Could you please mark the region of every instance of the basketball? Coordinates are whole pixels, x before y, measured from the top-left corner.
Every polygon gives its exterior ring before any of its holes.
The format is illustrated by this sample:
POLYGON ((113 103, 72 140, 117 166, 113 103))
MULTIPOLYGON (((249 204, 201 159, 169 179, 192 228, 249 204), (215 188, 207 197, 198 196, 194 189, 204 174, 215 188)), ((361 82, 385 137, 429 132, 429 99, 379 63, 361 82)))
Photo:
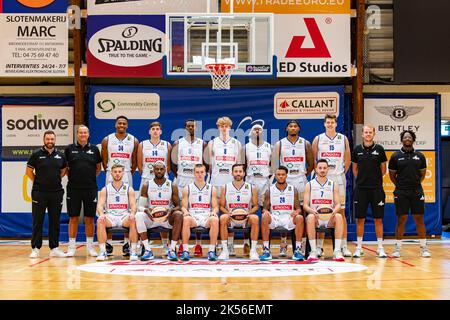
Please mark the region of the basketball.
POLYGON ((317 208, 317 212, 319 213, 319 219, 322 220, 327 221, 330 219, 333 212, 333 210, 331 207, 325 206, 319 206, 319 208, 317 208))
POLYGON ((166 208, 162 207, 154 207, 150 214, 152 218, 155 222, 163 222, 167 221, 169 214, 168 210, 166 208))
POLYGON ((238 209, 233 210, 231 214, 231 219, 235 224, 240 225, 242 226, 246 224, 248 216, 248 211, 245 210, 241 208, 236 208, 238 209))

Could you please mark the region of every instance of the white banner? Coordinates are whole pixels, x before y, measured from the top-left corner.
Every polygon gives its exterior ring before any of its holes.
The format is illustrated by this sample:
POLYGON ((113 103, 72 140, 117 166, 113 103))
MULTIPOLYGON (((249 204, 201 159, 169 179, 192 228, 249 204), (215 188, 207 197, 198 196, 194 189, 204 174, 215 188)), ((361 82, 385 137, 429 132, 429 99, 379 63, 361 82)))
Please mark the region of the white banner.
POLYGON ((339 117, 339 94, 336 92, 295 92, 291 93, 287 92, 280 92, 275 95, 274 100, 274 117, 277 119, 323 119, 326 114, 334 114, 339 117))
MULTIPOLYGON (((2 203, 1 207, 2 213, 31 213, 32 205, 31 194, 32 182, 25 174, 26 166, 26 162, 4 162, 2 164, 2 203)), ((66 205, 66 194, 64 197, 62 212, 67 212, 66 205)), ((66 189, 67 177, 63 177, 62 183, 65 190, 66 189)))
POLYGON ((350 30, 350 15, 346 14, 276 14, 274 19, 275 23, 275 37, 274 50, 277 57, 278 69, 278 77, 351 77, 351 53, 350 30))
POLYGON ((51 77, 68 76, 68 23, 66 14, 0 14, 0 76, 30 76, 35 77, 42 76, 51 77))
POLYGON ((415 143, 415 148, 423 150, 435 150, 435 99, 374 99, 368 98, 364 100, 364 122, 374 125, 376 130, 375 142, 381 145, 388 150, 397 150, 401 148, 400 133, 405 130, 411 130, 416 133, 417 139, 415 143))
POLYGON ((160 115, 160 96, 155 93, 136 93, 114 92, 99 92, 95 94, 95 117, 98 119, 117 119, 115 118, 121 115, 125 115, 129 119, 157 119, 160 115))
POLYGON ((56 135, 56 145, 63 146, 73 143, 73 128, 74 124, 73 117, 73 106, 10 106, 6 105, 2 107, 2 154, 3 158, 25 158, 29 156, 31 151, 36 148, 43 145, 43 133, 48 130, 53 130, 56 135))
POLYGON ((87 0, 88 8, 88 14, 91 15, 137 14, 164 14, 168 12, 182 12, 207 13, 207 3, 210 1, 211 5, 211 12, 218 12, 218 0, 159 0, 158 1, 152 0, 87 0))

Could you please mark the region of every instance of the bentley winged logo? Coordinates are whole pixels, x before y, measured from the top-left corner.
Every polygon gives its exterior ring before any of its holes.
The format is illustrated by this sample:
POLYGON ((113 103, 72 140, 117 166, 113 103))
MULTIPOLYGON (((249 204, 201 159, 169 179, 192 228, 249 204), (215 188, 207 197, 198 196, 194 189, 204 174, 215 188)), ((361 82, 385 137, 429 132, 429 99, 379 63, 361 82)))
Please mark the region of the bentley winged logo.
POLYGON ((391 119, 397 122, 401 122, 405 121, 408 117, 416 114, 422 111, 425 108, 422 106, 375 106, 375 108, 379 113, 390 116, 391 119))

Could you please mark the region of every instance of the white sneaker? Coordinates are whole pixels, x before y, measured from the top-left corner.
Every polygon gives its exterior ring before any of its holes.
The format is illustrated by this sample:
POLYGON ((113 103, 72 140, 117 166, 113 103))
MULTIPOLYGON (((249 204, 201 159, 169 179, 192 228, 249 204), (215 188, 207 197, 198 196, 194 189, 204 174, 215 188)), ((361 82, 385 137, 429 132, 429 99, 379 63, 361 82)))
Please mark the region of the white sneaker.
POLYGON ((425 246, 420 248, 420 256, 424 258, 428 258, 431 257, 431 254, 427 246, 425 246))
POLYGON ((395 258, 399 258, 401 255, 400 249, 401 250, 399 246, 395 245, 395 247, 393 253, 390 255, 395 258))
POLYGON ((132 261, 138 261, 138 256, 137 252, 133 252, 129 254, 131 255, 130 256, 129 260, 132 261))
MULTIPOLYGON (((343 254, 341 250, 335 250, 333 254, 333 259, 334 261, 343 262, 345 261, 343 254)), ((350 255, 351 257, 351 254, 350 255)))
POLYGON ((228 244, 228 248, 229 256, 236 256, 234 245, 235 244, 228 244))
POLYGON ((353 255, 353 258, 360 258, 364 256, 364 251, 362 249, 357 247, 353 255))
POLYGON ((63 251, 58 248, 55 248, 50 251, 50 257, 54 257, 63 258, 67 257, 67 254, 63 252, 63 251))
POLYGON ((30 253, 29 258, 39 258, 40 253, 38 248, 34 248, 33 250, 32 248, 31 255, 30 253))
POLYGON ((259 256, 256 250, 255 248, 255 250, 251 250, 250 253, 250 260, 259 260, 259 256))
POLYGON ((69 247, 67 252, 66 255, 67 257, 71 257, 75 256, 76 250, 77 249, 73 247, 69 247))
POLYGON ((287 245, 286 243, 282 243, 280 246, 279 258, 280 257, 287 257, 287 245))
POLYGON ((342 250, 341 250, 344 257, 352 257, 352 253, 350 251, 347 247, 343 247, 342 250))
POLYGON ((307 261, 308 262, 318 262, 318 259, 317 250, 312 250, 309 254, 307 261))
POLYGON ((94 248, 95 247, 87 247, 87 252, 89 256, 93 257, 97 257, 98 255, 98 254, 94 248))
POLYGON ((103 261, 108 259, 108 254, 106 252, 102 252, 102 250, 98 255, 96 259, 98 261, 103 261))
POLYGON ((378 248, 377 250, 377 254, 378 258, 387 258, 387 254, 385 253, 384 248, 380 247, 382 248, 378 248))
MULTIPOLYGON (((222 250, 222 251, 219 256, 218 259, 219 260, 225 260, 229 259, 229 254, 228 250, 222 250)), ((258 258, 259 260, 259 257, 258 258)))
POLYGON ((323 248, 319 247, 317 247, 317 257, 319 258, 323 256, 323 248))

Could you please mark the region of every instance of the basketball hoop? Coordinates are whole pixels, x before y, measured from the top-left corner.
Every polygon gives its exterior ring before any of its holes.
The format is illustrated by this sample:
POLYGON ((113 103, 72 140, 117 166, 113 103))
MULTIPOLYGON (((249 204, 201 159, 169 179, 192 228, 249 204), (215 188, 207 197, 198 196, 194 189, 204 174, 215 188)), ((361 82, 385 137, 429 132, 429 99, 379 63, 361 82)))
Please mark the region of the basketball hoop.
POLYGON ((223 63, 213 63, 211 64, 206 64, 205 67, 210 74, 212 81, 212 90, 230 90, 230 85, 231 71, 235 68, 235 64, 223 63))

